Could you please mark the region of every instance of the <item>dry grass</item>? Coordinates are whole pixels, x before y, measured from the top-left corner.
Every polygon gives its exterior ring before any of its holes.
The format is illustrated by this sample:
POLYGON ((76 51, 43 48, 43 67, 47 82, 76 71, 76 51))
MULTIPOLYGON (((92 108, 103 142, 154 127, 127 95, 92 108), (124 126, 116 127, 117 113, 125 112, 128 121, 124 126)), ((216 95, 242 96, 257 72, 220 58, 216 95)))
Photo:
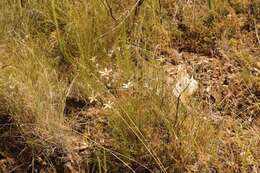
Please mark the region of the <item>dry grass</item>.
POLYGON ((205 1, 145 0, 110 1, 104 0, 75 1, 71 0, 47 0, 39 2, 26 0, 19 1, 3 0, 0 3, 0 155, 0 172, 64 172, 68 173, 83 172, 196 172, 258 172, 260 168, 260 141, 259 130, 260 98, 259 35, 259 1, 219 1, 213 0, 205 1), (180 77, 180 66, 198 81, 198 90, 194 93, 186 95, 185 89, 178 98, 172 91, 180 77))

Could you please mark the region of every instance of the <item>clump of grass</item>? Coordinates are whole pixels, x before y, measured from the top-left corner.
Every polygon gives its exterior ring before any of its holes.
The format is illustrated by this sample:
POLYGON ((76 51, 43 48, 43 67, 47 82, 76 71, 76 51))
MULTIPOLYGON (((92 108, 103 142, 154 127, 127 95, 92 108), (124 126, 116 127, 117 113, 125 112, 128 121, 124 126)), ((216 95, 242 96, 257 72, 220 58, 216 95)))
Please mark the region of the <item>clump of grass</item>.
MULTIPOLYGON (((34 157, 35 154, 43 155, 43 158, 53 154, 54 150, 64 149, 64 151, 68 151, 72 149, 72 132, 66 123, 63 114, 65 106, 65 101, 68 87, 66 83, 59 79, 57 72, 53 67, 53 62, 47 59, 37 47, 36 43, 30 43, 30 41, 26 41, 23 46, 21 43, 13 43, 12 48, 8 49, 8 60, 4 60, 7 66, 1 70, 1 82, 0 86, 1 104, 1 111, 4 114, 9 115, 9 117, 15 125, 10 129, 5 129, 10 132, 11 141, 7 138, 5 142, 0 144, 8 148, 8 143, 12 141, 12 138, 15 138, 16 132, 20 134, 20 139, 17 143, 21 142, 21 146, 17 145, 18 148, 10 148, 12 154, 25 150, 31 149, 32 153, 25 153, 25 158, 34 157)), ((34 162, 31 160, 20 160, 26 162, 34 162)))
MULTIPOLYGON (((0 123, 11 129, 0 127, 0 132, 7 141, 0 142, 1 150, 10 153, 28 170, 34 171, 43 167, 50 167, 49 172, 60 172, 77 169, 82 172, 207 172, 253 172, 259 168, 259 135, 254 132, 259 129, 231 116, 227 116, 217 119, 206 110, 200 109, 198 101, 190 97, 183 102, 173 94, 173 87, 167 82, 169 77, 165 72, 164 63, 171 62, 173 46, 185 51, 223 57, 227 54, 242 59, 246 63, 247 70, 255 66, 255 55, 249 51, 237 51, 237 45, 231 45, 227 50, 225 43, 242 39, 243 43, 247 43, 241 31, 247 22, 236 13, 244 13, 251 3, 247 2, 236 5, 225 1, 196 1, 191 4, 172 1, 138 0, 130 0, 118 3, 117 1, 63 1, 51 0, 39 2, 21 1, 14 3, 4 0, 0 4, 0 53, 4 53, 0 60, 0 123), (75 101, 71 112, 67 102, 71 97, 75 101), (69 158, 69 164, 63 163, 62 158, 71 156, 78 156, 69 158), (73 127, 83 127, 77 130, 73 127), (23 159, 17 153, 22 153, 23 159), (14 147, 7 145, 13 143, 14 147)), ((249 78, 245 72, 243 77, 254 83, 256 78, 249 78)), ((252 38, 252 32, 246 31, 248 35, 252 38)), ((240 48, 245 49, 242 43, 240 48)))

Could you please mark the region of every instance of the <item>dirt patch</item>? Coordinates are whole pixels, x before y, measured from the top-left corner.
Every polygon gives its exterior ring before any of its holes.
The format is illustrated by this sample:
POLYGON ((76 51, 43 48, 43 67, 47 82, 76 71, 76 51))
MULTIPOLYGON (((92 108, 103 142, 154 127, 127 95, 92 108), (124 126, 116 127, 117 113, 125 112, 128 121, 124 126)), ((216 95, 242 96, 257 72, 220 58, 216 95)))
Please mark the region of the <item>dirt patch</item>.
MULTIPOLYGON (((207 56, 203 56, 186 52, 179 53, 178 51, 171 51, 176 53, 172 56, 174 60, 174 63, 168 63, 164 66, 170 77, 169 81, 173 84, 177 74, 176 73, 179 64, 185 65, 189 74, 193 76, 199 83, 199 89, 196 95, 194 96, 202 110, 207 110, 209 114, 221 116, 231 116, 236 118, 240 118, 250 121, 250 125, 253 122, 257 122, 257 117, 260 113, 260 109, 258 104, 260 100, 259 94, 260 92, 258 83, 247 84, 241 77, 241 73, 243 72, 243 67, 244 65, 242 61, 221 57, 216 57, 212 58, 207 56)), ((254 75, 259 76, 257 73, 254 75)))

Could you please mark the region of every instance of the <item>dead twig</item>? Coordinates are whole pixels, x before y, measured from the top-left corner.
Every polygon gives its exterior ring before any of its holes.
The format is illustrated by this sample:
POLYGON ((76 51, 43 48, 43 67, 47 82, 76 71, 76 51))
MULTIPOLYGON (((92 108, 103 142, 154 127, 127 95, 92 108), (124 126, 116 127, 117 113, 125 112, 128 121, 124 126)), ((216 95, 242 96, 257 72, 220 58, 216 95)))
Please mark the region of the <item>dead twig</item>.
POLYGON ((114 21, 117 21, 113 13, 113 9, 112 8, 108 2, 107 0, 104 0, 104 3, 102 0, 102 2, 107 9, 111 17, 114 21))
POLYGON ((11 173, 15 171, 21 167, 24 166, 24 163, 23 163, 19 165, 13 168, 13 169, 8 172, 9 173, 11 173))
POLYGON ((128 10, 128 12, 122 20, 115 26, 106 32, 104 33, 100 36, 99 36, 97 40, 98 40, 104 37, 108 34, 115 31, 117 29, 124 23, 126 19, 130 17, 133 11, 135 11, 135 10, 138 5, 140 1, 143 1, 141 0, 137 0, 135 4, 134 4, 130 10, 128 10))
POLYGON ((260 44, 260 39, 258 33, 258 29, 256 19, 254 19, 255 31, 256 37, 258 41, 259 46, 260 44))

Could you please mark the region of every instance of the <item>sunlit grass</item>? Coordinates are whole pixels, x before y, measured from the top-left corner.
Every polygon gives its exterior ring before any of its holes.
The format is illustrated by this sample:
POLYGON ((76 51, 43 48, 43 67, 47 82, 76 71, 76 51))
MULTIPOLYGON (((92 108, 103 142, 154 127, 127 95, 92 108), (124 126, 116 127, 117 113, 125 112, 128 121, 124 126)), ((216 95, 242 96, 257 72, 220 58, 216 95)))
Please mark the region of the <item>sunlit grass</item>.
MULTIPOLYGON (((226 41, 233 37, 240 37, 240 29, 246 22, 237 15, 234 10, 243 11, 250 3, 231 4, 227 2, 209 1, 184 2, 148 0, 130 0, 122 2, 101 0, 79 1, 64 0, 28 1, 16 1, 1 0, 0 6, 0 116, 8 115, 14 126, 10 126, 10 133, 5 142, 0 142, 1 152, 9 151, 11 155, 20 151, 23 157, 17 159, 32 169, 34 162, 38 164, 42 158, 53 173, 63 166, 50 159, 54 157, 67 157, 74 167, 82 172, 169 172, 234 172, 238 170, 242 172, 252 172, 259 168, 259 136, 254 129, 231 116, 224 115, 217 119, 213 111, 202 108, 196 94, 202 85, 186 72, 186 66, 180 66, 186 75, 179 75, 170 83, 164 64, 169 62, 173 64, 179 60, 171 51, 175 46, 181 50, 204 54, 209 57, 226 56, 236 57, 246 63, 240 77, 252 84, 259 83, 259 77, 255 77, 247 70, 256 66, 254 54, 247 51, 237 51, 239 45, 238 41, 226 48, 226 41), (66 100, 71 98, 84 102, 85 106, 73 108, 69 113, 66 100), (23 140, 13 153, 8 145, 18 133, 23 140), (182 90, 176 88, 184 79, 185 86, 182 90), (192 81, 194 89, 189 88, 186 81, 192 81), (99 115, 91 115, 89 107, 99 115), (80 130, 74 127, 80 127, 85 124, 84 129, 80 130), (78 121, 83 116, 85 122, 78 121)), ((256 107, 249 109, 257 111, 258 101, 255 97, 256 107)))

